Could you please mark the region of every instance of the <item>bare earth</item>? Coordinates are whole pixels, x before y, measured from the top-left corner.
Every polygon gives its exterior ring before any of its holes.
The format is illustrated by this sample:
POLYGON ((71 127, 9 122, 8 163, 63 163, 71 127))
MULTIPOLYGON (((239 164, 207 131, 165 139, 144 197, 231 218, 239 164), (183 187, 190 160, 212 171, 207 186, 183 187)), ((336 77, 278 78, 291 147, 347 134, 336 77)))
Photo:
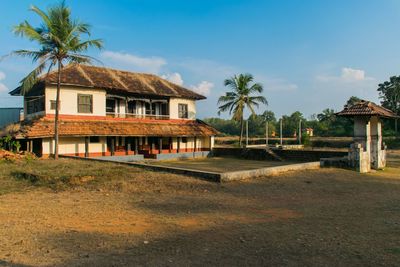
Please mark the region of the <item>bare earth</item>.
POLYGON ((62 160, 54 171, 62 173, 71 166, 94 174, 96 179, 87 178, 74 182, 75 186, 66 188, 29 185, 28 181, 16 181, 16 171, 32 170, 45 163, 41 161, 24 166, 6 163, 0 164, 0 214, 0 266, 136 266, 140 265, 161 266, 216 266, 270 265, 299 266, 398 266, 400 262, 400 152, 390 154, 392 168, 365 175, 346 170, 328 169, 285 174, 278 177, 269 177, 221 185, 183 176, 149 172, 130 167, 106 163, 98 163, 62 160))

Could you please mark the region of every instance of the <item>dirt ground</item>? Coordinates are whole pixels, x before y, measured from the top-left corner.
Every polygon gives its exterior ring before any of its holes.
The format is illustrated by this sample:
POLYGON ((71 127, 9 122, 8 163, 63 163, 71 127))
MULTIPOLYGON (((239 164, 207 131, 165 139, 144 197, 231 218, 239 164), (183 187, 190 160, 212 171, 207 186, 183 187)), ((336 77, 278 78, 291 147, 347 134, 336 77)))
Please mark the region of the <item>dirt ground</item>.
POLYGON ((183 176, 149 172, 130 167, 107 163, 96 163, 67 160, 60 161, 54 168, 61 173, 69 171, 70 166, 78 167, 85 173, 92 173, 96 179, 85 178, 69 184, 78 185, 66 188, 29 185, 27 181, 15 180, 20 169, 32 171, 47 163, 39 162, 23 166, 8 163, 0 165, 0 185, 7 189, 0 192, 0 266, 210 266, 263 266, 400 266, 400 152, 390 154, 390 169, 365 175, 346 170, 326 169, 285 174, 278 176, 224 184, 212 183, 183 176))
POLYGON ((248 160, 233 158, 212 157, 212 158, 191 159, 185 160, 156 161, 155 164, 164 166, 184 168, 198 170, 214 172, 221 173, 234 171, 247 170, 269 167, 279 166, 296 163, 297 162, 283 161, 285 162, 273 161, 268 161, 248 160))

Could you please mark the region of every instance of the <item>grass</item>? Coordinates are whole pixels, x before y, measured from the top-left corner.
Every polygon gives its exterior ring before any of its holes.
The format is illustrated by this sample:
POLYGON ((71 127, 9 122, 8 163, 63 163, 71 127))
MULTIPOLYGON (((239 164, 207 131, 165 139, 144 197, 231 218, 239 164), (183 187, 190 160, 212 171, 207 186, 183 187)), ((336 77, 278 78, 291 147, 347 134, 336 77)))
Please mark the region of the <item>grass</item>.
POLYGON ((133 179, 140 172, 144 172, 140 169, 126 166, 121 166, 111 163, 95 162, 67 159, 54 160, 50 159, 43 160, 38 159, 36 160, 10 162, 6 161, 0 161, 0 195, 19 191, 30 190, 36 187, 44 187, 59 191, 74 187, 79 187, 83 186, 95 189, 107 183, 118 183, 119 181, 133 179))

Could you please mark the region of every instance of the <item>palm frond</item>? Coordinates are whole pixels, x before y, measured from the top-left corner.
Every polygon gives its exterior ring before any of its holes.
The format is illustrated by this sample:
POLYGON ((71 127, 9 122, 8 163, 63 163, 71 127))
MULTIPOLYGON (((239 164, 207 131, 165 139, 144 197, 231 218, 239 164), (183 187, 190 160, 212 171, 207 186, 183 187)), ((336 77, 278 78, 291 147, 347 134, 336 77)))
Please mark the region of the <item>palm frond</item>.
POLYGON ((41 17, 41 18, 48 28, 50 28, 52 24, 51 20, 50 19, 46 13, 37 7, 33 5, 31 5, 30 10, 34 12, 41 17))
POLYGON ((22 95, 24 95, 35 85, 37 81, 37 77, 41 74, 46 67, 47 62, 45 61, 43 61, 32 71, 25 77, 21 80, 21 91, 22 95))

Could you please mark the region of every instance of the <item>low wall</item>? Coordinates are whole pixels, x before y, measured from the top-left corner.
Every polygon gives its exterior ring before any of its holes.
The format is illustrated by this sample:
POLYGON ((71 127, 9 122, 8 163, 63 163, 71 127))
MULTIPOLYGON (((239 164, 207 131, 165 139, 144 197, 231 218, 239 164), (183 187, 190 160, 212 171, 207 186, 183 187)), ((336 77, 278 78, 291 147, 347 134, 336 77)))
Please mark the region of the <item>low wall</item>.
POLYGON ((298 161, 309 162, 314 161, 318 161, 322 158, 330 158, 343 157, 348 155, 348 152, 344 151, 340 151, 318 150, 301 150, 293 149, 295 150, 281 149, 273 149, 274 153, 286 160, 298 161))
POLYGON ((253 160, 265 160, 276 161, 277 159, 268 153, 265 149, 247 148, 213 148, 212 152, 212 156, 219 157, 233 157, 246 159, 253 160))
POLYGON ((197 158, 208 157, 210 153, 210 151, 199 151, 197 152, 189 152, 177 153, 161 154, 157 154, 155 155, 157 160, 165 160, 180 159, 197 158))
POLYGON ((141 161, 145 160, 143 155, 131 155, 119 156, 115 155, 117 156, 106 156, 94 157, 90 157, 92 158, 100 160, 112 161, 123 162, 141 161))
POLYGON ((253 178, 265 176, 272 176, 291 171, 300 171, 316 169, 320 169, 320 161, 316 162, 313 162, 294 164, 280 166, 274 167, 261 168, 259 169, 239 171, 223 173, 221 174, 220 179, 221 182, 225 182, 253 178))
MULTIPOLYGON (((309 162, 318 161, 322 158, 340 157, 347 156, 348 152, 342 151, 318 150, 292 149, 277 149, 273 148, 272 150, 276 155, 285 160, 297 161, 304 162, 309 162)), ((267 160, 276 161, 277 159, 270 154, 265 149, 259 148, 214 148, 212 152, 212 156, 221 157, 227 156, 240 158, 254 160, 267 160)))

